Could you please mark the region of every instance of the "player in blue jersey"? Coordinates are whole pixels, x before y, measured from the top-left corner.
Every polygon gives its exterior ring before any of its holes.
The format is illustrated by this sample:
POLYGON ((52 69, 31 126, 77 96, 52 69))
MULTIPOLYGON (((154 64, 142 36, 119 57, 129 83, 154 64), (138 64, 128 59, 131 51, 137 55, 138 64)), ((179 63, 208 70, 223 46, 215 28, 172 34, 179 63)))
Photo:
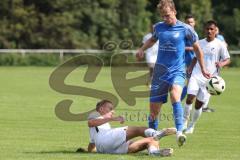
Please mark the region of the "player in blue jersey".
POLYGON ((140 59, 144 57, 144 50, 150 47, 159 39, 159 46, 158 55, 154 70, 151 90, 150 97, 150 104, 149 127, 157 130, 158 126, 158 120, 157 118, 161 108, 162 104, 167 102, 168 91, 170 93, 170 97, 173 108, 174 119, 177 132, 177 142, 180 147, 186 142, 186 136, 182 133, 183 129, 183 110, 180 99, 182 90, 185 80, 185 46, 186 42, 190 42, 193 47, 200 65, 202 73, 205 77, 209 78, 210 74, 205 70, 203 59, 203 54, 197 42, 198 38, 194 30, 188 25, 182 22, 177 20, 176 15, 175 3, 171 0, 161 0, 158 5, 158 8, 163 19, 163 22, 160 22, 155 25, 154 30, 153 36, 143 44, 143 45, 137 52, 136 56, 140 59))
MULTIPOLYGON (((186 42, 185 53, 185 61, 187 69, 188 70, 191 63, 195 56, 194 50, 192 46, 190 45, 192 45, 191 42, 186 42)), ((196 22, 195 24, 195 20, 193 16, 194 15, 188 14, 185 18, 185 23, 189 25, 194 29, 196 22)), ((188 79, 190 78, 190 75, 187 71, 187 79, 186 84, 183 88, 181 98, 182 101, 186 96, 187 94, 187 92, 188 79)))

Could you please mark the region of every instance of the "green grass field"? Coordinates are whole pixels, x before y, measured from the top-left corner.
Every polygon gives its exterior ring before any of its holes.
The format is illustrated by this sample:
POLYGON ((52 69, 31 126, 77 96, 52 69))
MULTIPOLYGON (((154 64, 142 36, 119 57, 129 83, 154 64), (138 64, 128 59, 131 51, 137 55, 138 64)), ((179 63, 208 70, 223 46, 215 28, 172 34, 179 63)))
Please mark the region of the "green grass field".
MULTIPOLYGON (((80 147, 86 147, 89 139, 86 121, 77 122, 63 121, 57 118, 54 111, 56 104, 63 99, 71 99, 75 100, 70 110, 74 113, 84 112, 94 108, 97 99, 87 97, 70 95, 64 95, 53 90, 49 86, 48 79, 54 68, 42 67, 0 67, 1 82, 0 95, 0 160, 15 159, 30 160, 34 159, 49 160, 67 160, 65 159, 73 160, 94 159, 99 160, 112 159, 116 160, 141 159, 149 159, 145 152, 128 155, 118 155, 75 153, 76 149, 80 147)), ((226 82, 226 90, 221 96, 212 97, 210 104, 217 111, 214 113, 204 113, 196 127, 194 135, 189 135, 185 146, 179 149, 175 140, 175 136, 170 136, 165 138, 160 141, 161 147, 170 147, 174 148, 174 156, 166 159, 182 160, 191 159, 213 160, 240 159, 240 112, 239 101, 240 87, 239 83, 240 73, 240 69, 227 69, 223 70, 222 75, 226 82)), ((117 114, 127 115, 128 119, 124 125, 131 125, 146 126, 147 123, 145 117, 148 112, 148 98, 138 98, 136 106, 129 106, 118 97, 120 102, 116 110, 117 114)), ((75 85, 82 85, 110 92, 117 96, 113 88, 110 77, 110 68, 105 68, 101 71, 99 76, 93 84, 88 84, 82 81, 86 68, 80 68, 72 73, 66 82, 75 85)), ((170 127, 174 125, 171 119, 171 108, 169 103, 164 106, 162 113, 164 114, 160 127, 170 127)), ((120 124, 114 123, 113 126, 121 126, 120 124)), ((139 75, 133 73, 133 77, 139 75)), ((150 157, 155 159, 160 157, 150 157)))

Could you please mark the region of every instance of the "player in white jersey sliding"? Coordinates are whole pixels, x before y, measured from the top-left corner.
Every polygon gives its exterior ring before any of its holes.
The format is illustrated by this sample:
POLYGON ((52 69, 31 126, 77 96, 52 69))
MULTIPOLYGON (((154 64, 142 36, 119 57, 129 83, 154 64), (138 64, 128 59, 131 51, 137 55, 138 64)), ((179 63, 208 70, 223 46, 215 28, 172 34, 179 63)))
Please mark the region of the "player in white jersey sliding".
MULTIPOLYGON (((196 65, 196 58, 191 65, 191 69, 189 71, 190 73, 192 69, 192 72, 191 77, 189 83, 187 93, 187 97, 185 106, 184 117, 184 124, 186 129, 185 132, 186 134, 193 133, 195 124, 201 115, 202 111, 202 107, 205 103, 209 101, 210 95, 207 91, 206 87, 206 83, 207 79, 202 75, 200 67, 198 63, 196 65), (187 125, 190 117, 190 113, 192 106, 193 102, 196 97, 195 107, 195 111, 192 114, 191 122, 189 124, 187 128, 187 125)), ((206 38, 203 39, 199 41, 199 44, 203 51, 204 55, 204 63, 206 68, 212 76, 218 75, 219 73, 219 69, 229 64, 230 62, 230 56, 228 51, 226 47, 220 40, 216 38, 216 30, 217 24, 215 21, 211 20, 206 23, 205 28, 206 38)))
POLYGON ((133 153, 147 149, 149 154, 149 155, 170 156, 172 155, 173 151, 171 148, 159 149, 159 144, 158 140, 167 135, 176 134, 176 128, 170 128, 164 129, 160 131, 157 131, 153 129, 144 127, 134 127, 130 126, 126 127, 112 128, 108 122, 114 121, 118 121, 123 124, 124 118, 120 116, 114 117, 113 114, 114 113, 113 109, 113 105, 111 101, 105 100, 101 100, 103 101, 98 102, 96 106, 96 112, 89 115, 88 122, 89 129, 90 133, 90 142, 88 148, 89 152, 97 151, 98 153, 121 154, 129 153, 133 153), (136 141, 129 141, 132 139, 139 136, 145 137, 136 141))

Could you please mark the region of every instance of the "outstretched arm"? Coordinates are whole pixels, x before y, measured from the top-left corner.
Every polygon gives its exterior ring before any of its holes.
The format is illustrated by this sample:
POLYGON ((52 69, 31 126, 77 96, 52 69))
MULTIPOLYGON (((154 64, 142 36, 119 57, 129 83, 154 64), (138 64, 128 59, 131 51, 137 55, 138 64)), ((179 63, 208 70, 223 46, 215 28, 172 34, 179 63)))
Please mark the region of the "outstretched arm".
POLYGON ((94 127, 99 126, 105 123, 112 121, 119 121, 120 123, 124 123, 124 118, 121 116, 113 117, 111 112, 108 113, 102 116, 103 118, 96 119, 92 119, 88 120, 88 126, 90 127, 94 127))
POLYGON ((153 46, 156 42, 157 40, 154 38, 152 37, 146 41, 142 46, 140 49, 138 49, 136 56, 138 59, 139 60, 143 58, 144 58, 144 51, 149 48, 153 46))

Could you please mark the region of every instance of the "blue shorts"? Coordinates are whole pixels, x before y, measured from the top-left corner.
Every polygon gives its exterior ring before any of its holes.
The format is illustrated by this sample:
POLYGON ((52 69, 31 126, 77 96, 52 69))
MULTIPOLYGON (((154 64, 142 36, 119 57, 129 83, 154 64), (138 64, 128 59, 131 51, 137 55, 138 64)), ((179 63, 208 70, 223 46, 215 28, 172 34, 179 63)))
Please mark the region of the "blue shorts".
POLYGON ((167 101, 168 96, 168 92, 172 85, 174 84, 179 85, 182 87, 185 85, 185 73, 181 72, 180 73, 174 74, 169 74, 169 76, 164 75, 162 77, 158 75, 158 76, 153 75, 153 78, 151 86, 150 97, 150 102, 158 103, 163 102, 161 103, 166 103, 167 101))

